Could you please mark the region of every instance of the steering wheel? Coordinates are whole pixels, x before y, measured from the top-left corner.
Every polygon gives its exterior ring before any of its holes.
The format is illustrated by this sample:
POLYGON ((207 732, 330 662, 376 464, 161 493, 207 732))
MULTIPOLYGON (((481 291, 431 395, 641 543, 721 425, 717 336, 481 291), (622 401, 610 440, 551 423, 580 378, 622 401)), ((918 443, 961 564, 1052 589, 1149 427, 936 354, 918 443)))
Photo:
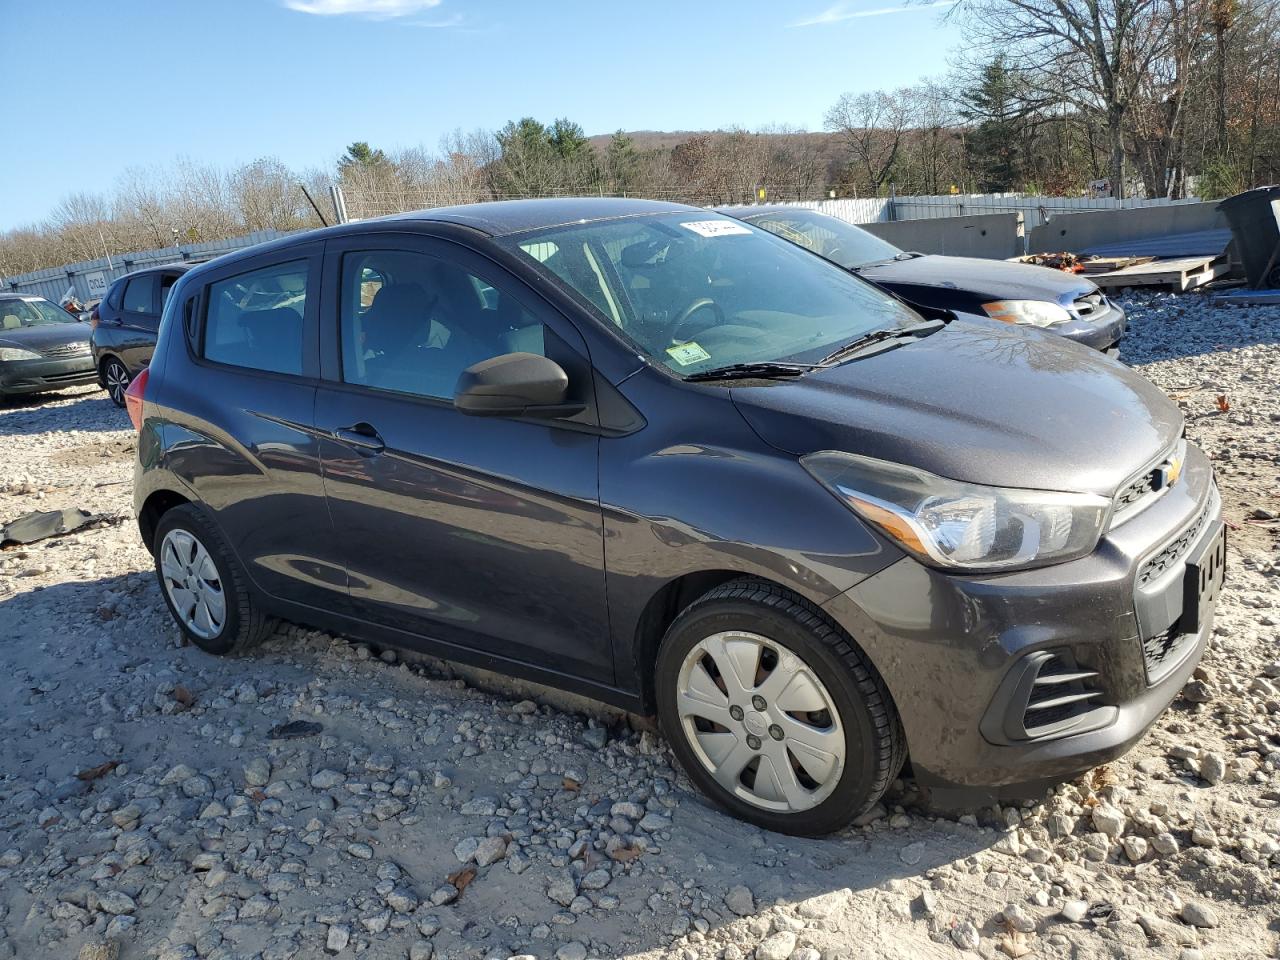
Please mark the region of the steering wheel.
MULTIPOLYGON (((681 312, 671 328, 671 337, 673 341, 691 339, 691 335, 682 335, 682 331, 685 326, 690 325, 691 318, 700 311, 707 309, 713 310, 715 317, 714 323, 709 323, 697 328, 698 331, 703 330, 715 324, 724 324, 726 320, 722 307, 711 298, 704 297, 695 300, 681 312)), ((698 332, 692 330, 690 334, 698 332)))

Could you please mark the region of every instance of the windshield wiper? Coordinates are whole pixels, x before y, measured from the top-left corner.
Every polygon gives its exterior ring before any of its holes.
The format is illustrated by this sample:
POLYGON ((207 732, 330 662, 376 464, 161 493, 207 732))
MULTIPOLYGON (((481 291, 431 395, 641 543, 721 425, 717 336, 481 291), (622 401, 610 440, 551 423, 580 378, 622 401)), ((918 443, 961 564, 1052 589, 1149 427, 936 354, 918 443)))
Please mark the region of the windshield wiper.
POLYGON ((906 337, 913 337, 940 329, 944 324, 941 320, 899 327, 886 328, 870 332, 843 345, 819 361, 816 366, 824 367, 849 358, 866 348, 884 341, 906 337))
POLYGON ((693 373, 685 377, 685 381, 702 381, 748 379, 768 379, 797 377, 813 369, 813 365, 778 361, 737 363, 714 369, 693 373))

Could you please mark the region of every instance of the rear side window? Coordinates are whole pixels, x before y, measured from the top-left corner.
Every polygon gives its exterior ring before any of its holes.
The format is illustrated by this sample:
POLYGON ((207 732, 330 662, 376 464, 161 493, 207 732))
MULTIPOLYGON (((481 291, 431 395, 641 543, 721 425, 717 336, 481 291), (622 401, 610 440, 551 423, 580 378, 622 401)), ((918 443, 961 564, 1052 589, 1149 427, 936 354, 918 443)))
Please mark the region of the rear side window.
POLYGON ((303 323, 308 283, 307 261, 295 261, 271 266, 212 283, 209 287, 203 349, 205 359, 236 366, 287 374, 301 374, 303 369, 303 323))
POLYGON ((168 298, 173 286, 181 276, 179 273, 175 275, 163 275, 161 279, 161 310, 163 311, 164 306, 167 302, 168 298))
POLYGON ((482 360, 515 351, 545 355, 545 326, 514 297, 451 262, 411 251, 381 250, 344 254, 342 267, 341 316, 343 379, 349 383, 450 401, 462 370, 482 360))
POLYGON ((123 302, 123 310, 128 313, 151 314, 154 310, 154 296, 156 277, 153 273, 128 280, 125 290, 123 302))

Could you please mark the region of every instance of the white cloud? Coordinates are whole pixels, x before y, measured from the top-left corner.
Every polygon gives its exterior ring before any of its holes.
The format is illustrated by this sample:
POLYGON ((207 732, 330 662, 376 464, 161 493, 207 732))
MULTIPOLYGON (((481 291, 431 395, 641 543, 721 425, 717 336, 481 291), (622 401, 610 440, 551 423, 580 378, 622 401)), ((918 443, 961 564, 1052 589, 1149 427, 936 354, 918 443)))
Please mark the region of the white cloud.
POLYGON ((442 19, 432 20, 419 20, 409 21, 409 25, 418 27, 429 28, 448 28, 462 25, 465 22, 462 14, 459 13, 442 19))
POLYGON ((298 12, 321 16, 332 16, 351 15, 380 20, 391 19, 418 14, 438 6, 443 0, 284 0, 284 6, 298 12))
POLYGON ((931 2, 866 10, 853 10, 848 3, 838 3, 828 8, 817 15, 794 22, 791 26, 802 27, 831 24, 858 18, 871 17, 952 6, 958 0, 934 0, 931 2))

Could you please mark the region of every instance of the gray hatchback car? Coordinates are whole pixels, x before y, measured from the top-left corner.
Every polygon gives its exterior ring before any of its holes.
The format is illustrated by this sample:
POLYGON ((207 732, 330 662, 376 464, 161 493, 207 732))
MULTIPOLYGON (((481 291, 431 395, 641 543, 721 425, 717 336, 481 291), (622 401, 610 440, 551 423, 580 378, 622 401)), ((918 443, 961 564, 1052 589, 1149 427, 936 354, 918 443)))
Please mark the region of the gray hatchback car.
POLYGON ((1115 361, 1043 332, 991 320, 920 314, 853 275, 759 228, 705 210, 644 200, 586 199, 475 204, 328 228, 235 253, 185 273, 170 295, 152 364, 130 385, 126 404, 140 432, 134 490, 139 526, 174 618, 192 641, 215 655, 242 651, 279 616, 571 689, 638 713, 656 713, 673 751, 695 784, 732 813, 772 830, 818 835, 841 827, 874 804, 909 758, 915 778, 945 804, 1023 795, 1124 753, 1167 706, 1195 667, 1210 632, 1225 557, 1220 505, 1208 459, 1184 439, 1182 414, 1156 387, 1115 361))

